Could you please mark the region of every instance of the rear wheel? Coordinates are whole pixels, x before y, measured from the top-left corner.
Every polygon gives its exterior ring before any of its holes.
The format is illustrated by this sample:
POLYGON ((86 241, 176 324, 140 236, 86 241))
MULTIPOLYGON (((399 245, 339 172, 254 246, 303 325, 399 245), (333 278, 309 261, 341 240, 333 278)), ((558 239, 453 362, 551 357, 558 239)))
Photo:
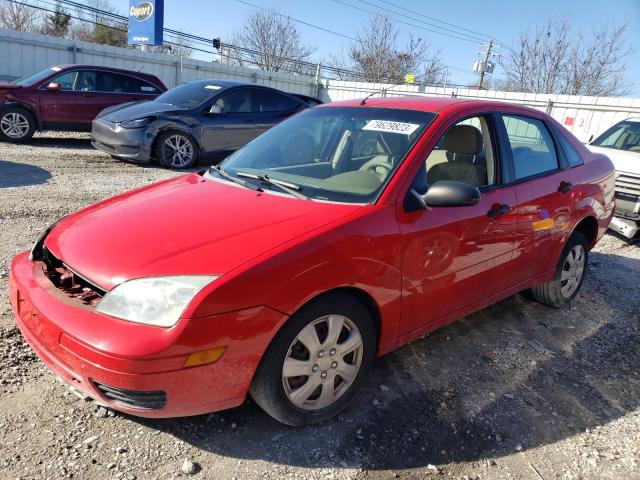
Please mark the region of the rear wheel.
POLYGON ((574 232, 569 238, 559 261, 554 279, 539 285, 532 289, 532 294, 535 300, 546 305, 557 308, 566 307, 576 296, 584 280, 588 259, 587 242, 584 236, 578 232, 574 232))
POLYGON ((4 110, 0 113, 0 140, 16 143, 21 143, 29 141, 32 137, 36 128, 36 123, 32 114, 25 109, 20 107, 11 107, 4 110))
POLYGON ((321 422, 335 416, 347 407, 354 398, 374 359, 376 346, 375 333, 370 316, 362 304, 347 294, 330 294, 310 303, 293 316, 272 341, 256 373, 250 392, 256 403, 274 418, 285 424, 298 426, 321 422))
POLYGON ((198 145, 192 137, 184 133, 176 131, 170 131, 161 134, 157 141, 155 155, 160 164, 167 168, 180 170, 190 168, 197 164, 199 153, 198 145))

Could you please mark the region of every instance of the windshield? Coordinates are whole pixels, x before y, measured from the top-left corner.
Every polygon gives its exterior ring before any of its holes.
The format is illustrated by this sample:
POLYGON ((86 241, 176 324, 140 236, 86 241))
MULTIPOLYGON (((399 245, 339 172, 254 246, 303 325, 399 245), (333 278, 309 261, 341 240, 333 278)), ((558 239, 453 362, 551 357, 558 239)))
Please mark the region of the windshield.
MULTIPOLYGON (((433 113, 387 108, 357 107, 327 107, 307 110, 279 124, 254 140, 225 160, 220 167, 231 175, 240 175, 247 179, 247 174, 266 176, 272 181, 285 182, 310 198, 342 202, 365 203, 373 201, 428 125, 436 117, 433 113)), ((247 180, 256 183, 260 180, 247 180)))
POLYGON ((61 70, 61 68, 57 67, 49 67, 26 76, 14 81, 15 85, 25 86, 29 86, 39 81, 52 74, 61 70))
POLYGON ((623 121, 610 128, 591 143, 591 145, 621 150, 640 152, 640 122, 623 121))
POLYGON ((173 105, 183 108, 193 108, 199 105, 217 93, 223 88, 219 85, 198 82, 196 83, 188 83, 180 85, 169 90, 156 98, 155 102, 173 105))

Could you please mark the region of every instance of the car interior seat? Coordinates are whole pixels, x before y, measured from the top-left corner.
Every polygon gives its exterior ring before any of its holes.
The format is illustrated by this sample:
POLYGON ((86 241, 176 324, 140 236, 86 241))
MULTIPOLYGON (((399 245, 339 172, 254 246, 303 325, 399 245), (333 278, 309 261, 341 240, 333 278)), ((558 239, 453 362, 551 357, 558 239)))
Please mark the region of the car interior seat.
POLYGON ((476 187, 487 185, 487 168, 477 163, 477 158, 483 150, 483 140, 481 132, 475 126, 465 125, 456 125, 445 134, 444 145, 448 162, 434 164, 428 171, 428 178, 429 184, 443 180, 455 180, 467 183, 476 187))

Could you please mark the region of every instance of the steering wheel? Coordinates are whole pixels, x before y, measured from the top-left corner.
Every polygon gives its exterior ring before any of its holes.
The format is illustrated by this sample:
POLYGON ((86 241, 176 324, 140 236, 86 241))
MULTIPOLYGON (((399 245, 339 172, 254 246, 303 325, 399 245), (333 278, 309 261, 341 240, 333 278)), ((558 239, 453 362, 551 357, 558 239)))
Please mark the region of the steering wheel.
POLYGON ((382 179, 386 178, 389 174, 393 167, 388 161, 387 157, 378 156, 368 161, 359 168, 360 171, 370 171, 376 174, 382 179), (383 174, 381 175, 378 170, 379 167, 384 170, 383 174))

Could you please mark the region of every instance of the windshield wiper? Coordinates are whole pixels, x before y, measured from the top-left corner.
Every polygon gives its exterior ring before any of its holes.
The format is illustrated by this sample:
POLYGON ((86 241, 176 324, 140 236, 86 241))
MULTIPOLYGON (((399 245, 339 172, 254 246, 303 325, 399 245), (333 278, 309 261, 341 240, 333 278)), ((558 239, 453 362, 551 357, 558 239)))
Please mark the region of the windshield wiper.
POLYGON ((268 184, 279 188, 283 191, 297 198, 307 200, 311 198, 301 193, 300 194, 301 187, 295 184, 288 182, 280 180, 273 179, 266 175, 260 175, 241 171, 237 171, 236 174, 239 177, 255 179, 268 184))
POLYGON ((211 166, 210 168, 216 172, 222 177, 230 181, 243 186, 249 189, 260 192, 263 191, 260 187, 254 185, 249 182, 244 181, 229 174, 221 169, 217 166, 211 166))

